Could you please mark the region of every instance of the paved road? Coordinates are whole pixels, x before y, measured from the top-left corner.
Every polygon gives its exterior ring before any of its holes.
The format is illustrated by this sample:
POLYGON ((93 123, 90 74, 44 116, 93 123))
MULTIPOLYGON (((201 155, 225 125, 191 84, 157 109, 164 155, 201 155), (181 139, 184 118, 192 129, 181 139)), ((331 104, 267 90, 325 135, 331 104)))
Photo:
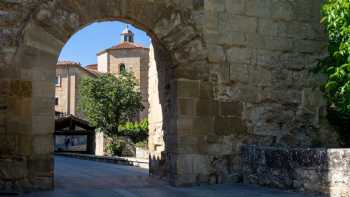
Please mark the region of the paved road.
POLYGON ((116 165, 112 164, 61 157, 55 157, 55 181, 56 187, 55 191, 49 192, 42 192, 23 195, 26 197, 307 197, 306 195, 256 187, 243 185, 212 185, 188 188, 177 188, 169 186, 165 182, 155 179, 149 177, 147 170, 134 167, 116 165))

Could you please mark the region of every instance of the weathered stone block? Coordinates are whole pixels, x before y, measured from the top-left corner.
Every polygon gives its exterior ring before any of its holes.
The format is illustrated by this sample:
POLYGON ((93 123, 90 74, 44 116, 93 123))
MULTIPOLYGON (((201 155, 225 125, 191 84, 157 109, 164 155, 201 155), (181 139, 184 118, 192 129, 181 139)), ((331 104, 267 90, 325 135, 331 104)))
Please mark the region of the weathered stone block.
POLYGON ((288 30, 288 26, 286 22, 282 21, 278 21, 264 18, 259 18, 258 21, 258 33, 262 35, 275 36, 281 36, 286 34, 288 30))
POLYGON ((43 97, 33 97, 33 100, 37 101, 33 103, 32 106, 33 115, 38 116, 46 116, 44 115, 50 116, 54 116, 54 100, 53 98, 43 97))
POLYGON ((243 104, 240 102, 220 102, 220 115, 223 116, 233 116, 240 117, 242 113, 243 109, 243 104))
POLYGON ((24 38, 24 43, 28 46, 44 51, 45 51, 54 55, 58 55, 57 54, 61 49, 64 45, 63 41, 59 40, 54 36, 41 27, 33 23, 27 25, 24 31, 26 32, 24 38))
POLYGON ((52 135, 36 135, 34 136, 33 136, 32 140, 33 154, 38 155, 48 155, 53 153, 53 139, 52 135))
MULTIPOLYGON (((272 69, 278 67, 281 62, 280 58, 281 54, 282 53, 278 51, 274 51, 268 50, 258 49, 257 52, 257 64, 258 66, 262 66, 265 68, 267 68, 272 69)), ((283 65, 285 65, 284 63, 283 65)))
POLYGON ((245 2, 247 1, 243 0, 225 0, 225 11, 228 12, 236 14, 243 14, 245 10, 245 2))
POLYGON ((10 96, 25 97, 31 97, 32 93, 32 85, 31 81, 27 81, 13 80, 15 81, 11 81, 9 85, 10 91, 10 96))
POLYGON ((213 98, 213 87, 212 83, 208 82, 205 82, 201 81, 200 84, 200 98, 211 99, 213 98))
POLYGON ((213 116, 218 115, 218 109, 219 111, 218 103, 215 101, 211 100, 199 99, 201 100, 197 100, 196 105, 196 115, 199 116, 203 117, 208 116, 213 116))
POLYGON ((209 159, 207 155, 197 155, 197 154, 192 156, 193 162, 193 173, 196 174, 200 174, 205 175, 209 174, 209 159))
POLYGON ((217 33, 218 31, 219 25, 218 12, 211 11, 204 13, 204 21, 205 21, 204 25, 207 31, 213 33, 217 33))
POLYGON ((215 132, 216 134, 221 136, 230 135, 239 135, 247 132, 247 127, 245 122, 239 118, 226 118, 216 117, 215 120, 215 132))
POLYGON ((30 120, 30 119, 32 115, 32 100, 29 98, 11 97, 9 97, 8 102, 7 110, 8 114, 16 117, 17 121, 24 123, 30 120))
POLYGON ((224 48, 218 45, 209 45, 208 48, 208 58, 209 62, 216 63, 225 62, 225 54, 223 49, 224 48))
POLYGON ((231 143, 217 144, 209 144, 208 147, 208 154, 215 156, 227 155, 232 154, 233 149, 232 145, 232 141, 231 143))
POLYGON ((45 97, 54 98, 55 96, 55 84, 54 86, 53 81, 33 81, 33 93, 32 91, 33 96, 41 97, 45 97))
POLYGON ((238 15, 226 12, 220 12, 218 18, 219 16, 219 28, 223 30, 225 32, 237 31, 240 32, 256 32, 257 30, 257 18, 255 17, 238 15), (229 18, 231 19, 229 22, 225 19, 229 18))
POLYGON ((193 173, 193 155, 191 154, 180 154, 178 155, 177 156, 177 163, 176 168, 177 166, 177 172, 180 174, 189 174, 193 173))
POLYGON ((243 172, 243 176, 244 182, 271 186, 286 189, 309 192, 326 195, 330 193, 335 196, 339 196, 344 193, 349 193, 349 188, 345 189, 342 186, 349 184, 348 173, 343 167, 347 162, 349 154, 349 151, 342 149, 288 149, 268 147, 248 146, 242 146, 241 153, 243 172), (336 161, 332 167, 329 166, 331 161, 336 161))
POLYGON ((256 54, 254 50, 249 48, 237 47, 233 47, 227 50, 227 58, 229 62, 234 63, 239 63, 250 64, 255 63, 256 59, 256 54))
MULTIPOLYGON (((3 97, 8 96, 10 92, 10 85, 9 81, 3 80, 1 81, 0 82, 0 96, 3 97)), ((0 71, 1 73, 1 68, 0 71)))
POLYGON ((188 153, 195 154, 206 154, 208 151, 208 145, 206 140, 206 136, 202 136, 190 135, 193 133, 187 133, 189 134, 182 136, 180 136, 176 139, 178 140, 178 144, 176 152, 179 154, 190 154, 188 153))
MULTIPOLYGON (((203 44, 202 40, 198 39, 195 39, 183 45, 173 53, 179 63, 187 63, 195 61, 199 61, 207 59, 207 50, 203 44), (188 54, 193 54, 190 56, 188 56, 188 54)), ((182 37, 182 34, 181 36, 178 37, 182 37)))
POLYGON ((18 149, 18 140, 17 135, 1 134, 0 135, 0 142, 1 140, 0 147, 0 155, 7 155, 16 154, 18 149))
POLYGON ((204 7, 204 3, 205 5, 204 0, 193 0, 192 3, 193 8, 196 10, 202 10, 204 7))
POLYGON ((177 94, 178 98, 195 98, 199 97, 200 94, 199 81, 189 80, 178 80, 177 83, 177 94))
POLYGON ((258 42, 255 44, 258 49, 263 49, 276 50, 286 52, 295 50, 295 45, 294 47, 295 40, 291 38, 272 37, 268 36, 259 36, 259 37, 256 41, 258 42))
POLYGON ((269 1, 271 2, 270 6, 271 5, 270 9, 275 11, 271 12, 271 17, 276 20, 286 21, 290 21, 294 19, 295 19, 295 14, 294 10, 293 3, 289 3, 285 1, 281 1, 273 2, 269 1))
POLYGON ((233 63, 229 65, 230 71, 229 69, 230 80, 237 82, 244 83, 248 83, 250 79, 249 69, 250 65, 241 64, 237 63, 233 63))
POLYGON ((193 118, 183 117, 185 118, 180 117, 178 119, 177 117, 176 124, 177 122, 176 128, 179 135, 186 134, 188 134, 193 128, 194 121, 193 118))
POLYGON ((206 135, 211 132, 213 131, 214 125, 214 117, 210 116, 206 117, 202 117, 194 118, 193 126, 193 130, 192 130, 194 135, 206 135))
POLYGON ((0 180, 9 180, 14 181, 23 179, 27 178, 28 174, 28 168, 27 170, 26 160, 20 157, 14 157, 10 158, 0 158, 0 180))
POLYGON ((188 116, 193 116, 195 111, 195 104, 194 106, 195 101, 192 99, 179 99, 178 102, 178 106, 177 104, 179 114, 181 115, 188 116))
POLYGON ((54 162, 53 157, 33 157, 28 161, 29 171, 30 175, 35 177, 36 176, 53 176, 54 168, 54 162))
POLYGON ((183 187, 188 186, 192 186, 196 183, 197 177, 197 175, 196 174, 192 174, 186 173, 187 174, 182 174, 177 176, 171 177, 170 178, 170 184, 175 186, 179 186, 183 187))
POLYGON ((54 122, 54 116, 52 115, 50 116, 33 116, 32 119, 32 134, 34 135, 38 135, 53 134, 54 130, 55 130, 54 126, 55 125, 50 123, 54 122))
POLYGON ((32 152, 32 136, 30 135, 19 135, 18 138, 18 153, 22 155, 30 156, 32 152))
MULTIPOLYGON (((270 70, 265 69, 261 67, 249 67, 249 71, 251 82, 257 86, 262 87, 266 87, 273 85, 273 81, 275 76, 270 70)), ((281 81, 280 83, 282 83, 281 81)), ((276 74, 277 76, 277 73, 276 74)))
POLYGON ((205 32, 204 37, 205 37, 205 41, 210 44, 216 44, 232 46, 244 46, 248 43, 247 40, 245 33, 237 31, 232 31, 223 33, 219 32, 207 31, 209 32, 205 32))
POLYGON ((221 12, 225 10, 225 4, 221 2, 208 0, 203 1, 205 2, 204 4, 205 10, 212 11, 221 12))
POLYGON ((272 2, 269 0, 264 1, 254 0, 247 0, 246 3, 246 14, 250 16, 256 16, 264 18, 268 18, 271 17, 271 6, 272 2))
POLYGON ((54 180, 53 176, 46 176, 42 177, 38 176, 39 177, 35 177, 31 178, 32 187, 35 187, 32 189, 39 190, 50 190, 54 189, 54 180))

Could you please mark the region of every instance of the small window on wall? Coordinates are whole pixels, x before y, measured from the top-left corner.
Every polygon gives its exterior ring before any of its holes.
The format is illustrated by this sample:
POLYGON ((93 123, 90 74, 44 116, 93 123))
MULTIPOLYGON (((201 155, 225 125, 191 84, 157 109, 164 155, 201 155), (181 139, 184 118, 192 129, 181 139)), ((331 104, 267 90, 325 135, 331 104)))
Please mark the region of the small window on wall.
POLYGON ((59 75, 57 75, 55 81, 56 87, 60 87, 61 85, 61 76, 59 75))
POLYGON ((125 64, 120 64, 119 67, 119 73, 121 73, 126 72, 126 68, 125 64))
POLYGON ((55 97, 55 105, 56 107, 59 103, 59 98, 57 97, 55 97))

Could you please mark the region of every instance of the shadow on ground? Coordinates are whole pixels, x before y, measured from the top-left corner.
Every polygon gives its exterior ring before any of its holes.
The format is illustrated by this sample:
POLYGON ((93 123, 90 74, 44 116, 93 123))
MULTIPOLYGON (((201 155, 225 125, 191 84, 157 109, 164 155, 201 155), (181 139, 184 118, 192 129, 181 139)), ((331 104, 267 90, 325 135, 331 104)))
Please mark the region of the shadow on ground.
POLYGON ((277 190, 237 184, 233 185, 206 185, 188 188, 177 188, 169 186, 166 182, 148 176, 148 170, 134 167, 117 165, 113 164, 82 160, 62 157, 55 157, 55 167, 55 191, 45 192, 40 192, 22 195, 26 197, 312 197, 299 193, 285 192, 277 190))

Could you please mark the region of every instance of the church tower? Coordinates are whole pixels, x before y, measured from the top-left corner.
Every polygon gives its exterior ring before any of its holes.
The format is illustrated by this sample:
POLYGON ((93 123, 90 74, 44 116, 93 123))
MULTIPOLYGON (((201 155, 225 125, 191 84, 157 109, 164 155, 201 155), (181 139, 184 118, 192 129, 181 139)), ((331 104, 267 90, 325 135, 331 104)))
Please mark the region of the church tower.
POLYGON ((134 41, 134 34, 130 29, 129 31, 128 24, 121 34, 121 43, 126 42, 128 42, 133 43, 134 41))
POLYGON ((108 73, 112 74, 117 77, 124 71, 126 71, 133 74, 135 78, 138 85, 137 89, 139 90, 143 98, 142 102, 145 108, 142 112, 141 111, 136 119, 141 120, 148 117, 148 78, 149 56, 149 49, 140 44, 135 43, 134 37, 135 35, 129 28, 127 25, 124 30, 120 34, 120 43, 116 45, 106 49, 102 51, 97 54, 97 70, 102 73, 108 73))

